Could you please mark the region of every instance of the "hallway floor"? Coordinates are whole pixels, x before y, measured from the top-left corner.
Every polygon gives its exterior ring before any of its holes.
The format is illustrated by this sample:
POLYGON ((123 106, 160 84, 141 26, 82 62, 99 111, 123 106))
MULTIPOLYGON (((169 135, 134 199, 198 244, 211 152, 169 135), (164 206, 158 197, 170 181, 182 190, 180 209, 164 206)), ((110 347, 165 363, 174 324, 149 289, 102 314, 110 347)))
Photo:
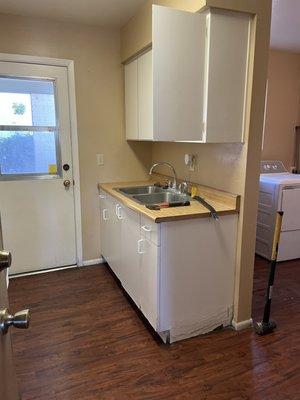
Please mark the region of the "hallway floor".
MULTIPOLYGON (((300 398, 300 260, 279 264, 272 313, 278 324, 277 332, 265 337, 257 337, 250 328, 239 333, 229 329, 177 343, 170 346, 164 345, 154 338, 131 306, 106 267, 87 267, 15 279, 11 280, 9 291, 12 312, 29 307, 33 318, 29 331, 13 330, 13 340, 18 379, 23 400, 145 400, 183 400, 187 399, 204 400, 237 400, 241 399, 266 400, 295 400, 300 398)), ((258 257, 255 270, 253 310, 254 318, 261 318, 267 274, 267 263, 258 257)))

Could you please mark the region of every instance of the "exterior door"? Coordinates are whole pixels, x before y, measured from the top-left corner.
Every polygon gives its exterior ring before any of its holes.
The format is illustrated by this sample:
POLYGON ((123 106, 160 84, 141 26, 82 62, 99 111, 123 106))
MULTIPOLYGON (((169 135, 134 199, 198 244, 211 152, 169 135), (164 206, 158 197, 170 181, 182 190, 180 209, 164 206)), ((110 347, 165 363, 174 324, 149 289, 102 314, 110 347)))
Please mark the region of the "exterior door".
POLYGON ((14 254, 11 272, 14 274, 76 264, 76 250, 73 181, 67 67, 7 62, 0 62, 0 206, 2 217, 3 238, 6 249, 14 254))
MULTIPOLYGON (((6 333, 5 336, 0 330, 0 399, 11 400, 15 400, 20 399, 18 392, 17 383, 13 360, 10 332, 6 333)), ((8 307, 7 284, 7 270, 1 268, 1 262, 0 265, 0 312, 8 307)), ((0 222, 0 251, 3 250, 2 242, 1 227, 1 220, 0 222)))

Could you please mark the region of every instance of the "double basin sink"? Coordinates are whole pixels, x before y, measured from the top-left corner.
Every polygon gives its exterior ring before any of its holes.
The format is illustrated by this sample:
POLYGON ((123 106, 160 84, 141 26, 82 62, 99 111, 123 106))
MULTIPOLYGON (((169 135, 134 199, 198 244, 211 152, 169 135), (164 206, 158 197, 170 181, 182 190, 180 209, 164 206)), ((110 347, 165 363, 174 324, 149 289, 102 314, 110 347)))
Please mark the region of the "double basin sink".
POLYGON ((147 205, 152 205, 164 203, 169 203, 170 205, 180 203, 184 203, 190 200, 190 196, 180 193, 178 193, 171 189, 165 189, 152 185, 148 185, 150 186, 127 187, 115 189, 127 197, 130 198, 140 204, 147 205))

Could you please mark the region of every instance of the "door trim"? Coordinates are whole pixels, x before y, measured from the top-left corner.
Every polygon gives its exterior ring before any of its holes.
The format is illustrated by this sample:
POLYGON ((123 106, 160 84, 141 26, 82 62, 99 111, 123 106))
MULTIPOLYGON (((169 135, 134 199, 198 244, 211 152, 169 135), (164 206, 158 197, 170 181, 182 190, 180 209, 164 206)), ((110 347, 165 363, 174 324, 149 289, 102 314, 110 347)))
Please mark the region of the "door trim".
POLYGON ((80 180, 79 165, 78 140, 77 118, 76 105, 75 81, 74 64, 74 60, 34 56, 4 53, 0 53, 0 62, 8 62, 34 64, 52 66, 59 66, 67 68, 68 82, 69 108, 70 114, 71 146, 73 166, 73 177, 75 182, 74 189, 75 232, 76 240, 76 254, 77 266, 83 266, 82 233, 81 208, 80 180))

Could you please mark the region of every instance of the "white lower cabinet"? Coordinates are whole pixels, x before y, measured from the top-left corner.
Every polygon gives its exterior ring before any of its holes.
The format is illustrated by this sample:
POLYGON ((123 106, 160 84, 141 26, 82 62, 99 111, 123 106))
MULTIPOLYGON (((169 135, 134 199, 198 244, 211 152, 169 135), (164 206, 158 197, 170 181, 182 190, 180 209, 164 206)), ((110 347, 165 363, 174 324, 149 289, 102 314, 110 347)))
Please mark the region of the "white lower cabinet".
POLYGON ((121 207, 114 198, 113 198, 102 191, 100 193, 100 200, 101 224, 100 226, 102 255, 106 260, 115 274, 119 277, 120 271, 121 249, 121 207))
POLYGON ((101 253, 103 257, 107 260, 107 263, 109 260, 109 252, 110 254, 109 245, 109 217, 110 219, 109 210, 109 202, 107 196, 104 192, 101 191, 99 196, 100 200, 100 218, 101 222, 100 226, 101 246, 101 253))
POLYGON ((120 275, 120 279, 124 288, 139 308, 140 306, 140 267, 139 263, 140 259, 138 252, 138 248, 140 236, 140 215, 126 207, 122 207, 122 214, 121 237, 120 242, 121 246, 120 275))
POLYGON ((155 330, 159 332, 158 309, 158 305, 159 301, 158 297, 159 293, 158 288, 159 279, 160 253, 160 247, 143 236, 140 240, 140 307, 142 312, 155 330))
POLYGON ((102 254, 126 291, 152 326, 165 341, 173 342, 209 332, 220 326, 227 326, 231 324, 233 312, 236 244, 238 214, 221 216, 219 221, 209 218, 191 219, 160 223, 158 224, 120 204, 112 197, 100 191, 101 227, 101 242, 102 254))
POLYGON ((121 247, 120 249, 121 233, 121 221, 118 217, 118 210, 119 204, 113 199, 109 197, 109 204, 108 208, 109 212, 108 231, 108 236, 109 258, 108 262, 114 273, 118 276, 120 273, 121 247))
POLYGON ((158 244, 159 229, 158 225, 146 219, 139 214, 120 204, 112 197, 101 191, 100 196, 101 226, 101 243, 102 255, 106 260, 126 291, 135 303, 141 310, 154 329, 158 330, 158 290, 159 250, 158 244))

